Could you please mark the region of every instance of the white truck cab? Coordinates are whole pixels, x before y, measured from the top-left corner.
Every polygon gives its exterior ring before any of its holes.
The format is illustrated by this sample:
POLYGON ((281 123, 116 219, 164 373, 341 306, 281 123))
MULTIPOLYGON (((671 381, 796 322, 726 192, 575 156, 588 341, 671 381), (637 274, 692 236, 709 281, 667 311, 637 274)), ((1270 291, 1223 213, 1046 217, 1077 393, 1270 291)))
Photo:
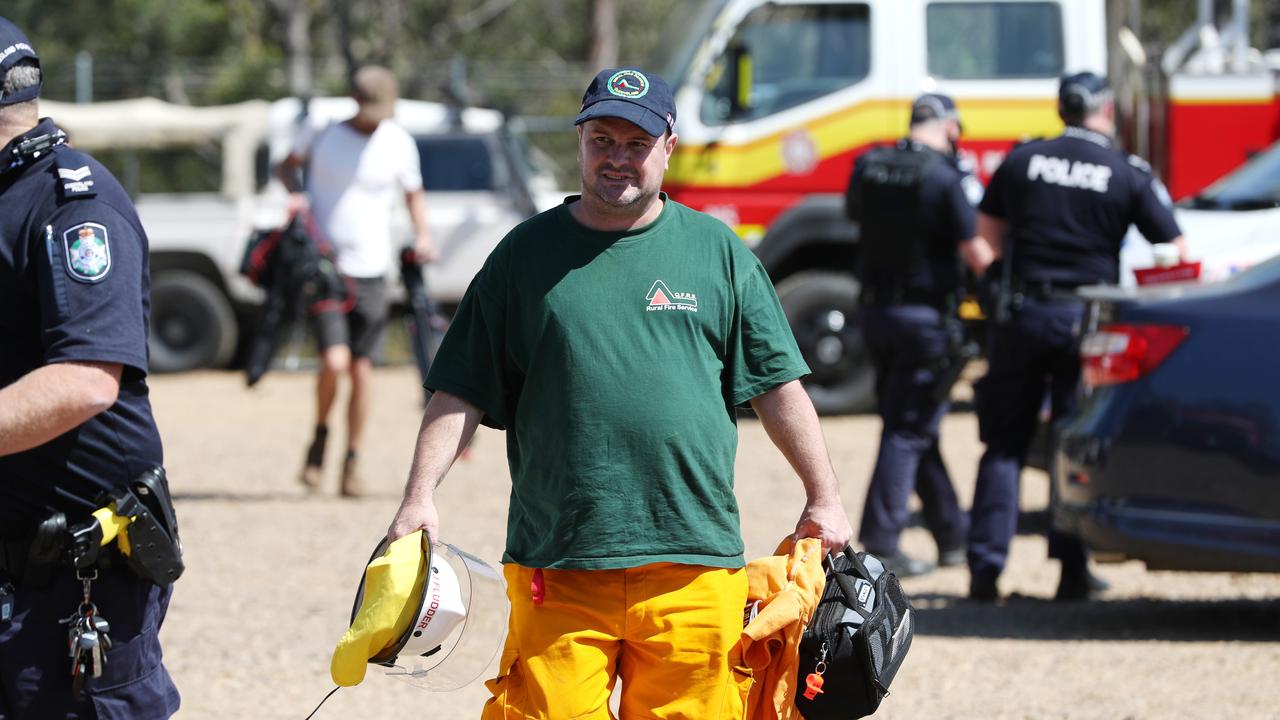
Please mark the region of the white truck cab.
POLYGON ((752 247, 774 281, 799 346, 812 371, 804 383, 820 413, 839 413, 869 409, 874 404, 874 377, 857 322, 859 230, 844 217, 843 196, 855 159, 865 151, 906 135, 911 101, 924 92, 943 92, 955 98, 965 127, 959 150, 985 181, 1016 142, 1035 136, 1055 136, 1063 127, 1055 109, 1061 75, 1085 70, 1107 72, 1106 17, 1103 0, 703 0, 682 5, 678 25, 684 43, 666 53, 670 63, 662 72, 676 93, 678 142, 664 185, 674 199, 722 219, 752 247))
MULTIPOLYGON (((152 305, 150 349, 152 371, 173 371, 228 365, 247 331, 262 293, 238 273, 246 244, 253 230, 280 226, 285 221, 287 194, 270 170, 286 156, 302 123, 320 127, 352 117, 357 105, 348 97, 255 101, 215 108, 192 108, 146 99, 78 105, 42 101, 40 110, 69 132, 73 143, 84 150, 191 147, 219 153, 220 179, 216 192, 146 192, 135 195, 137 210, 150 240, 152 305)), ((441 257, 427 268, 428 287, 437 300, 447 305, 457 302, 493 247, 519 221, 562 200, 550 164, 499 111, 482 108, 455 108, 432 102, 399 100, 395 120, 417 140, 427 197, 428 221, 441 257)), ((404 206, 398 204, 393 222, 402 238, 386 249, 390 256, 411 239, 411 227, 404 206)), ((402 296, 396 263, 389 278, 396 299, 402 296)))

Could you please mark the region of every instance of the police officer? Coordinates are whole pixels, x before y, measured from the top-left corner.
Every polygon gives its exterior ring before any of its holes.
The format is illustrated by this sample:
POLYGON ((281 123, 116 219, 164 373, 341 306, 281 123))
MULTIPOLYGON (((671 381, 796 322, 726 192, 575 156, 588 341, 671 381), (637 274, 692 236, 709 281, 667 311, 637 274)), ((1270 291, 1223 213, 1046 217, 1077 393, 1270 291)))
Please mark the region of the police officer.
POLYGON ((35 50, 17 26, 0 17, 0 585, 0 718, 120 717, 165 719, 178 710, 179 695, 162 663, 157 634, 168 604, 171 589, 135 576, 124 557, 77 570, 63 560, 43 565, 44 542, 63 534, 39 535, 37 527, 61 513, 70 528, 88 521, 102 494, 126 492, 135 478, 162 461, 161 442, 153 420, 146 386, 148 311, 148 249, 144 233, 126 192, 99 162, 67 146, 65 134, 36 111, 42 76, 35 50), (72 675, 71 669, 80 656, 68 657, 69 637, 84 639, 95 633, 99 673, 72 675), (83 615, 97 620, 77 636, 83 615))
MULTIPOLYGON (((1129 224, 1134 224, 1151 243, 1173 242, 1185 257, 1185 245, 1170 209, 1169 197, 1146 163, 1111 147, 1115 126, 1113 96, 1105 79, 1087 71, 1061 79, 1058 109, 1066 128, 1058 138, 1028 142, 1014 149, 994 174, 979 209, 979 233, 991 239, 1002 260, 1003 308, 997 310, 990 337, 989 370, 976 387, 980 433, 988 448, 980 462, 971 517, 968 557, 971 575, 970 597, 979 601, 997 600, 997 578, 1003 568, 1017 523, 1019 477, 1045 395, 1049 393, 1054 421, 1072 413, 1080 372, 1078 341, 1085 307, 1073 291, 1081 285, 1118 282, 1120 249, 1129 224)), ((1049 555, 1061 561, 1061 576, 1055 600, 1083 600, 1106 587, 1089 572, 1085 548, 1078 539, 1050 531, 1049 555)))
POLYGON ((913 103, 908 137, 894 146, 874 149, 858 159, 847 192, 846 214, 861 227, 862 332, 876 368, 879 411, 883 424, 881 442, 860 525, 860 543, 902 577, 932 571, 933 563, 906 555, 899 547, 899 537, 908 520, 908 501, 914 487, 921 499, 926 522, 938 545, 938 565, 963 564, 967 524, 938 448, 940 422, 948 407, 947 396, 962 359, 960 329, 956 314, 962 283, 963 261, 980 274, 992 260, 992 249, 976 232, 976 204, 982 192, 979 182, 960 166, 954 151, 962 129, 953 99, 943 94, 924 94, 913 103))

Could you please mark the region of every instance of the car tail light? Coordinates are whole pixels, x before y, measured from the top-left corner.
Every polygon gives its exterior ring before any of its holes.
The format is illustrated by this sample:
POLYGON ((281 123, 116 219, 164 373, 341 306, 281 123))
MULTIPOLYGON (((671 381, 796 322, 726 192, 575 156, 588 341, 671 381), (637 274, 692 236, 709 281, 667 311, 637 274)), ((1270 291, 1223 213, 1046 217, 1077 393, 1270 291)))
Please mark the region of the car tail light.
POLYGON ((1110 324, 1087 336, 1081 346, 1084 380, 1092 387, 1129 382, 1145 376, 1157 367, 1189 334, 1188 329, 1182 326, 1151 324, 1110 324))

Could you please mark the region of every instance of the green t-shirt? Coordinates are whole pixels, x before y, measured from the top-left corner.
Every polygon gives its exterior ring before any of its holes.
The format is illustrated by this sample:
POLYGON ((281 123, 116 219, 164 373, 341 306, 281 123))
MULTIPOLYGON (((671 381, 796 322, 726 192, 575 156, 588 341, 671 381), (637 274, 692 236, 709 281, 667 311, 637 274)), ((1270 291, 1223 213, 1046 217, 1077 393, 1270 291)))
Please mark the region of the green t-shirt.
POLYGON ((533 567, 590 569, 623 568, 663 561, 740 568, 743 550, 732 480, 737 441, 734 406, 808 373, 766 272, 755 257, 723 223, 665 198, 663 212, 650 226, 626 232, 594 232, 575 221, 567 203, 530 219, 513 229, 492 253, 466 292, 428 376, 426 387, 456 395, 485 411, 484 424, 506 431, 512 482, 505 561, 533 567))

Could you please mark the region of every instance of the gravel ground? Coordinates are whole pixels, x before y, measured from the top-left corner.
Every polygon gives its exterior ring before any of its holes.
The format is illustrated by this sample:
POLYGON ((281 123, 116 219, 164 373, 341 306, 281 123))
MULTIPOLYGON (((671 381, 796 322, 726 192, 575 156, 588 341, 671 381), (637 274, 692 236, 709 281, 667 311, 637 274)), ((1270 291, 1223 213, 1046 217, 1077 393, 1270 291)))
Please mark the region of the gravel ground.
MULTIPOLYGON (((196 373, 152 378, 153 402, 166 445, 167 465, 177 502, 188 568, 178 585, 162 635, 168 665, 184 697, 179 718, 304 718, 332 686, 328 673, 329 654, 345 629, 360 571, 396 509, 422 411, 415 372, 406 366, 378 370, 373 413, 362 463, 372 496, 354 501, 338 499, 333 471, 324 493, 308 496, 296 481, 312 414, 311 375, 275 372, 250 391, 238 373, 196 373)), ((903 583, 920 611, 914 646, 877 717, 888 718, 1280 718, 1280 575, 1155 573, 1134 562, 1101 567, 1112 588, 1103 601, 1069 606, 1050 603, 1058 572, 1034 526, 1042 524, 1048 489, 1044 474, 1026 472, 1021 500, 1027 529, 1016 538, 1001 590, 1012 597, 1000 607, 966 603, 967 575, 963 568, 946 569, 903 583)), ((458 464, 439 492, 444 539, 496 565, 501 554, 509 482, 501 433, 481 428, 469 458, 458 464)), ((793 526, 803 503, 801 487, 756 421, 742 420, 737 481, 748 558, 766 554, 793 526)), ((337 693, 317 715, 317 719, 370 717, 475 718, 487 694, 481 684, 448 694, 427 693, 371 670, 364 684, 337 693)), ((823 426, 850 516, 858 519, 880 431, 875 417, 824 418, 823 426)), ((956 411, 944 423, 943 451, 962 498, 970 498, 980 447, 972 414, 956 411)), ((913 526, 903 537, 908 552, 931 556, 933 545, 925 530, 913 526)), ((336 468, 343 447, 331 441, 329 468, 336 468)))

